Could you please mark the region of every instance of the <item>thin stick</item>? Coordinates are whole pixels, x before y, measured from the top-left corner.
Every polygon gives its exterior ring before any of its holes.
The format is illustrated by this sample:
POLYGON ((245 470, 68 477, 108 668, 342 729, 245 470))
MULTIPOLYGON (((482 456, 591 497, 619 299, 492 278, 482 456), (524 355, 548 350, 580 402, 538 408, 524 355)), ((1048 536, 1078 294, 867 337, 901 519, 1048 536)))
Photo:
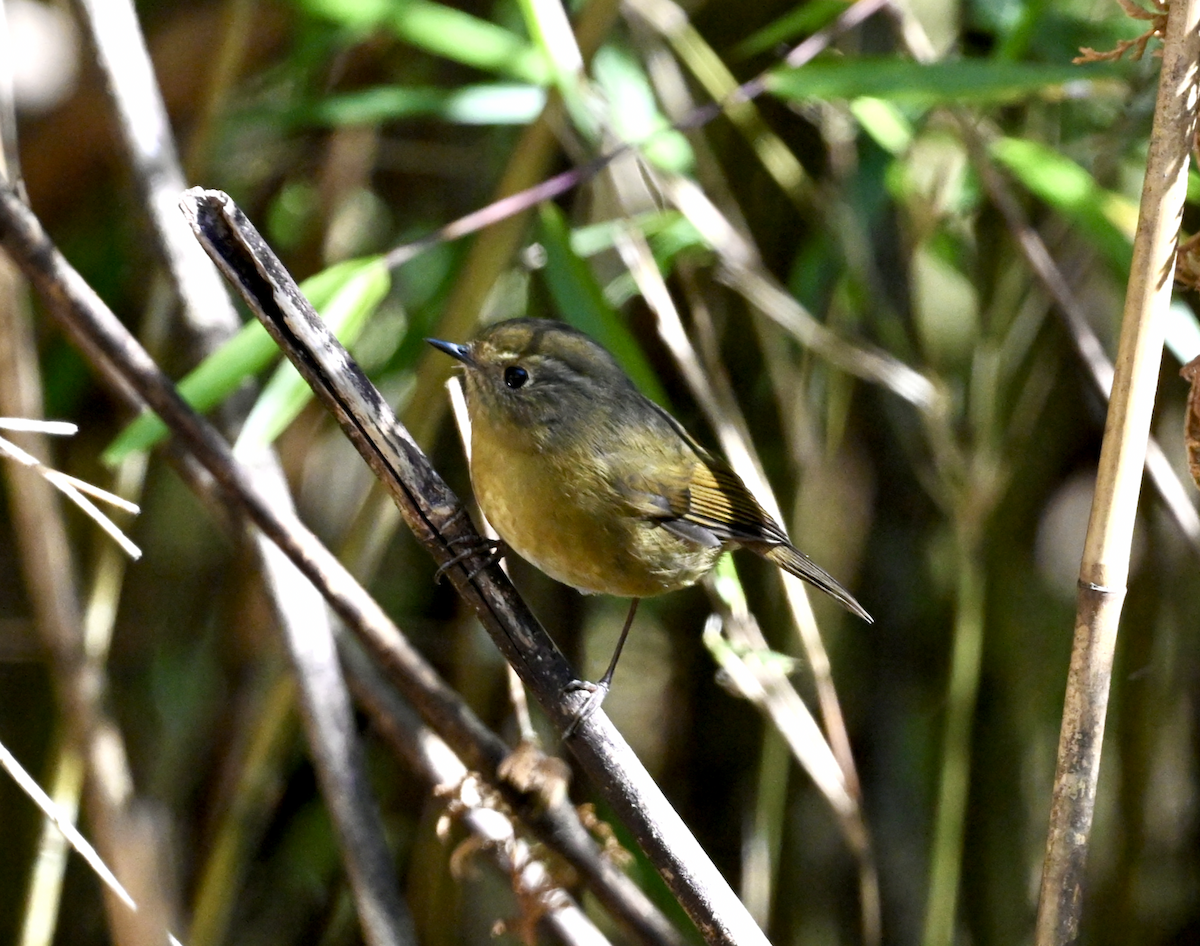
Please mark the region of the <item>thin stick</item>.
POLYGON ((137 906, 130 895, 91 845, 75 827, 72 812, 65 812, 55 803, 26 771, 4 745, 0 742, 0 765, 17 783, 23 791, 58 829, 70 844, 73 849, 83 857, 106 886, 131 910, 136 910, 137 906))
POLYGON ((82 494, 89 493, 126 511, 136 513, 138 507, 107 491, 45 466, 35 457, 0 436, 0 457, 4 457, 39 473, 45 480, 58 489, 89 516, 115 541, 130 558, 137 560, 141 555, 140 549, 100 510, 82 494))
POLYGON ((75 423, 56 421, 49 421, 36 419, 0 417, 0 430, 34 432, 48 435, 71 436, 78 432, 78 427, 75 423))
MULTIPOLYGON (((537 917, 539 926, 565 944, 608 946, 607 942, 570 896, 547 871, 544 857, 534 853, 520 835, 515 818, 494 800, 489 786, 480 791, 480 781, 436 734, 423 725, 410 706, 399 697, 351 638, 338 642, 353 691, 385 743, 418 774, 438 797, 453 800, 451 811, 442 817, 458 820, 480 841, 480 852, 491 858, 510 879, 525 911, 524 923, 537 917)), ((682 946, 682 938, 670 941, 676 946, 682 946)))
POLYGON ((1200 57, 1200 0, 1173 0, 1169 10, 1159 88, 1112 392, 1090 521, 1080 571, 1078 609, 1059 747, 1036 930, 1036 946, 1053 946, 1072 942, 1078 937, 1084 879, 1118 623, 1126 589, 1130 550, 1157 385, 1191 147, 1196 123, 1197 62, 1200 57))
POLYGON ((178 194, 186 185, 178 158, 167 112, 132 0, 74 0, 80 21, 88 34, 107 85, 130 170, 151 227, 150 236, 167 267, 182 304, 181 315, 189 330, 202 337, 205 349, 218 345, 228 325, 239 322, 226 289, 213 267, 192 240, 175 209, 178 194))

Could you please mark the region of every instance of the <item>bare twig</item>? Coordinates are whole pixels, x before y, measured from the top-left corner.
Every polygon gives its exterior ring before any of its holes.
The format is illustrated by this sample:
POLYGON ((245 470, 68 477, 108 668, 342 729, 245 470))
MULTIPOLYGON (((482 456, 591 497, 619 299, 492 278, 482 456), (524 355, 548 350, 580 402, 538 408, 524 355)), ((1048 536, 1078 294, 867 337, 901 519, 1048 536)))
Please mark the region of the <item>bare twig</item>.
MULTIPOLYGON (((398 879, 386 844, 382 818, 367 778, 365 761, 357 735, 348 688, 342 675, 328 612, 318 590, 268 536, 256 530, 252 536, 266 590, 286 642, 299 687, 301 716, 322 793, 337 835, 366 941, 374 946, 404 946, 418 942, 410 913, 400 896, 398 879)), ((277 503, 294 515, 281 469, 273 456, 260 455, 252 468, 256 487, 279 498, 277 503)))
POLYGON ((359 648, 346 639, 340 647, 356 698, 366 710, 381 737, 437 795, 457 801, 455 816, 478 838, 479 845, 512 880, 520 902, 539 914, 534 917, 564 943, 574 944, 603 939, 576 904, 517 834, 515 820, 502 804, 468 804, 460 789, 470 772, 442 740, 422 724, 412 709, 393 692, 359 648))
POLYGON ((44 819, 39 837, 35 862, 30 874, 30 881, 26 891, 21 929, 17 943, 21 946, 46 946, 53 942, 62 896, 62 884, 69 852, 78 847, 69 842, 67 826, 74 832, 84 783, 84 764, 81 754, 72 744, 60 739, 55 751, 54 770, 48 781, 48 791, 58 817, 44 819))
POLYGON ((70 422, 40 420, 36 419, 0 417, 0 430, 31 432, 55 436, 71 436, 78 432, 78 426, 70 422))
POLYGON ((737 231, 695 184, 678 175, 659 175, 659 185, 672 203, 691 221, 718 256, 716 276, 806 347, 832 364, 859 378, 879 385, 924 411, 943 410, 942 397, 928 378, 888 353, 844 338, 819 321, 765 271, 756 249, 737 231))
POLYGON ((76 6, 108 85, 109 97, 116 111, 125 151, 143 204, 148 213, 155 242, 177 288, 183 307, 183 315, 191 330, 207 340, 202 346, 206 351, 216 345, 230 323, 238 323, 226 289, 177 216, 177 196, 185 186, 167 114, 132 2, 125 0, 76 0, 76 6))
POLYGON ((131 910, 137 910, 135 902, 93 847, 80 833, 74 824, 74 812, 63 813, 61 809, 26 771, 4 745, 0 742, 0 765, 17 783, 29 798, 35 803, 62 834, 74 850, 81 855, 108 888, 131 910))
POLYGON ((9 181, 23 193, 17 137, 18 132, 16 116, 14 81, 12 64, 15 60, 6 6, 0 2, 0 179, 9 181))
POLYGON ((100 500, 132 513, 137 513, 138 507, 107 491, 74 477, 48 467, 31 454, 5 439, 0 437, 0 455, 38 473, 82 510, 121 547, 129 557, 136 560, 141 557, 141 551, 111 520, 83 494, 89 494, 100 500))
POLYGON ((1181 374, 1189 383, 1189 393, 1184 432, 1184 442, 1188 460, 1189 470, 1196 485, 1200 489, 1200 358, 1195 358, 1181 369, 1181 374))
POLYGON ((1148 10, 1139 6, 1131 0, 1116 0, 1131 18, 1151 23, 1146 31, 1135 39, 1118 41, 1114 49, 1107 51, 1098 51, 1089 47, 1080 48, 1081 55, 1072 60, 1077 64, 1120 60, 1131 49, 1131 59, 1138 60, 1144 55, 1149 42, 1154 39, 1163 40, 1166 26, 1168 3, 1164 0, 1152 0, 1154 10, 1148 10))
POLYGON ((1161 358, 1191 147, 1196 124, 1197 70, 1200 57, 1200 0, 1171 0, 1163 61, 1111 399, 1079 581, 1079 603, 1060 739, 1036 930, 1037 946, 1055 946, 1076 941, 1082 909, 1084 873, 1090 837, 1113 658, 1128 573, 1129 556, 1161 358))

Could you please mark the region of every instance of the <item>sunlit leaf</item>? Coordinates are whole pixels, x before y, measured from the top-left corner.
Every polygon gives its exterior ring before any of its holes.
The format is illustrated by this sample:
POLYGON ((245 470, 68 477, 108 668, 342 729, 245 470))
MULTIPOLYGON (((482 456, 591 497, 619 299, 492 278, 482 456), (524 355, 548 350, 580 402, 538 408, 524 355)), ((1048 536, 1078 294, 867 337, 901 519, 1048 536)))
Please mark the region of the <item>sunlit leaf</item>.
POLYGON ((539 235, 546 252, 546 264, 542 272, 560 315, 564 320, 594 338, 614 355, 642 392, 660 404, 668 404, 666 393, 637 342, 619 315, 608 302, 592 271, 571 247, 569 229, 561 212, 551 203, 541 205, 539 235))
POLYGON ((312 14, 342 25, 353 28, 368 28, 379 23, 391 12, 395 5, 394 0, 300 0, 300 6, 312 14))
POLYGON ((865 96, 854 100, 850 104, 851 113, 867 133, 881 147, 893 154, 901 153, 909 147, 914 137, 914 131, 911 123, 894 104, 879 98, 865 96))
MULTIPOLYGON (((320 309, 322 317, 344 345, 350 346, 359 336, 368 320, 392 287, 390 274, 381 257, 366 261, 352 261, 342 273, 340 283, 320 309)), ((281 364, 260 394, 244 425, 237 442, 236 449, 251 449, 271 444, 299 414, 313 397, 313 391, 290 363, 281 364)))
POLYGON ((618 235, 632 226, 648 237, 652 237, 669 229, 684 219, 681 213, 675 210, 651 212, 617 220, 606 221, 577 228, 570 235, 571 247, 576 254, 585 258, 613 248, 618 235))
POLYGON ((618 135, 625 141, 640 143, 642 151, 649 160, 668 170, 686 174, 693 164, 692 149, 686 138, 679 132, 671 129, 669 120, 660 111, 648 78, 640 63, 627 52, 609 44, 596 53, 592 68, 597 84, 604 90, 609 102, 611 120, 618 135))
POLYGON ((1192 203, 1200 203, 1200 175, 1192 168, 1188 173, 1187 200, 1192 203))
POLYGON ((430 53, 486 71, 537 85, 546 85, 550 72, 543 57, 526 39, 496 24, 452 7, 427 0, 301 0, 303 6, 315 15, 353 29, 387 28, 402 39, 430 53))
POLYGON ((492 84, 449 89, 391 86, 377 87, 333 96, 295 110, 290 116, 297 122, 322 125, 367 125, 415 117, 431 117, 458 124, 481 125, 527 124, 535 119, 545 106, 546 93, 541 87, 524 84, 492 84))
POLYGON ((989 147, 992 157, 1007 168, 1025 187, 1076 224, 1119 271, 1127 272, 1131 260, 1132 242, 1137 220, 1137 206, 1126 197, 1102 188, 1086 170, 1050 147, 1028 139, 1000 138, 989 147))
POLYGON ((546 85, 550 78, 549 66, 538 50, 524 38, 495 24, 451 7, 425 0, 405 0, 397 5, 387 21, 394 32, 408 42, 426 51, 478 69, 536 85, 546 85))
POLYGON ((846 10, 847 4, 842 0, 811 0, 752 34, 737 45, 732 54, 734 58, 743 58, 763 52, 775 51, 781 44, 787 43, 802 35, 814 32, 825 26, 846 10))
MULTIPOLYGON (((178 391, 193 408, 203 414, 220 404, 248 378, 263 370, 280 352, 261 324, 256 321, 247 324, 232 338, 188 374, 177 385, 178 391)), ((347 298, 363 291, 363 281, 378 278, 374 271, 383 267, 378 257, 365 260, 353 260, 336 265, 304 281, 300 287, 319 314, 346 319, 352 327, 362 328, 350 317, 356 311, 346 305, 347 298)), ((105 464, 114 465, 132 452, 149 449, 166 436, 166 427, 154 413, 145 413, 127 427, 103 453, 105 464)))

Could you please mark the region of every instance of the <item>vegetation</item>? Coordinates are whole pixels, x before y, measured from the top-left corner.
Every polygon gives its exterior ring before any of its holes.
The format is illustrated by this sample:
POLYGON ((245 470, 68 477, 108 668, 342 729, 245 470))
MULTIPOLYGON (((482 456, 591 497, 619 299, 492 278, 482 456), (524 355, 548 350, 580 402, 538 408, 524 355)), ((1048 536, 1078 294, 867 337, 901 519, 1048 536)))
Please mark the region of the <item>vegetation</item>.
MULTIPOLYGON (((703 443, 724 453, 807 553, 849 588, 877 620, 868 627, 823 599, 809 604, 754 555, 734 555, 705 586, 643 602, 605 709, 772 943, 1005 944, 1033 939, 1083 547, 1154 114, 1165 11, 1094 0, 822 0, 677 6, 675 0, 593 0, 568 13, 546 0, 286 0, 203 4, 147 0, 137 9, 188 183, 226 191, 254 222, 456 493, 469 502, 470 482, 444 384, 452 364, 422 339, 467 340, 481 322, 522 315, 565 319, 595 336, 703 443), (518 208, 493 202, 549 181, 518 208)), ((0 524, 0 743, 58 799, 83 798, 80 826, 145 909, 130 927, 79 857, 38 874, 41 815, 15 782, 0 778, 0 942, 147 943, 165 925, 187 945, 388 942, 358 921, 368 884, 347 862, 347 832, 314 743, 324 710, 296 655, 320 629, 281 634, 287 603, 322 613, 321 601, 278 592, 268 558, 227 500, 206 491, 148 416, 140 420, 60 326, 59 301, 31 289, 0 256, 0 416, 43 416, 79 425, 70 440, 0 432, 51 466, 128 497, 142 512, 111 514, 142 552, 134 563, 88 518, 36 494, 37 475, 5 459, 0 524), (101 765, 125 757, 127 795, 101 765), (17 377, 40 378, 41 399, 18 390, 17 377)), ((18 99, 19 169, 31 207, 66 258, 247 460, 272 445, 298 511, 472 710, 512 747, 535 734, 544 752, 573 761, 543 711, 514 709, 503 659, 332 420, 245 311, 240 335, 214 289, 179 303, 178 272, 166 266, 157 179, 113 115, 147 116, 112 79, 128 60, 83 66, 74 91, 39 113, 18 99)), ((1169 321, 1153 433, 1162 453, 1143 487, 1114 671, 1082 909, 1081 943, 1170 945, 1200 939, 1200 528, 1183 436, 1189 389, 1177 369, 1200 353, 1194 259, 1184 261, 1169 321)), ((422 944, 575 938, 547 921, 541 889, 513 888, 519 848, 479 842, 469 812, 490 806, 537 820, 462 772, 449 788, 395 745, 374 670, 347 651, 365 766, 406 911, 422 944)), ((582 677, 603 672, 627 602, 580 596, 510 557, 514 584, 582 677)), ((704 941, 597 787, 576 766, 568 791, 601 843, 690 942, 704 941)), ((544 842, 521 828, 552 886, 564 885, 613 941, 635 941, 544 842)), ((77 30, 96 30, 81 2, 77 30)))

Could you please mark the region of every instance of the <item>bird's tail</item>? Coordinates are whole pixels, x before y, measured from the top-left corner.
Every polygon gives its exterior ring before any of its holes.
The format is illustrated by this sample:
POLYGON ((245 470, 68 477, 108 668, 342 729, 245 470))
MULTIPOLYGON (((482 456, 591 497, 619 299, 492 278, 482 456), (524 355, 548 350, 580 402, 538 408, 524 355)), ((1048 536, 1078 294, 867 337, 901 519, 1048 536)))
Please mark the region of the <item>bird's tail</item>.
POLYGON ((786 571, 808 582, 833 598, 849 611, 869 623, 873 623, 874 619, 870 615, 843 586, 824 570, 797 549, 789 544, 764 545, 747 545, 751 548, 786 571))

